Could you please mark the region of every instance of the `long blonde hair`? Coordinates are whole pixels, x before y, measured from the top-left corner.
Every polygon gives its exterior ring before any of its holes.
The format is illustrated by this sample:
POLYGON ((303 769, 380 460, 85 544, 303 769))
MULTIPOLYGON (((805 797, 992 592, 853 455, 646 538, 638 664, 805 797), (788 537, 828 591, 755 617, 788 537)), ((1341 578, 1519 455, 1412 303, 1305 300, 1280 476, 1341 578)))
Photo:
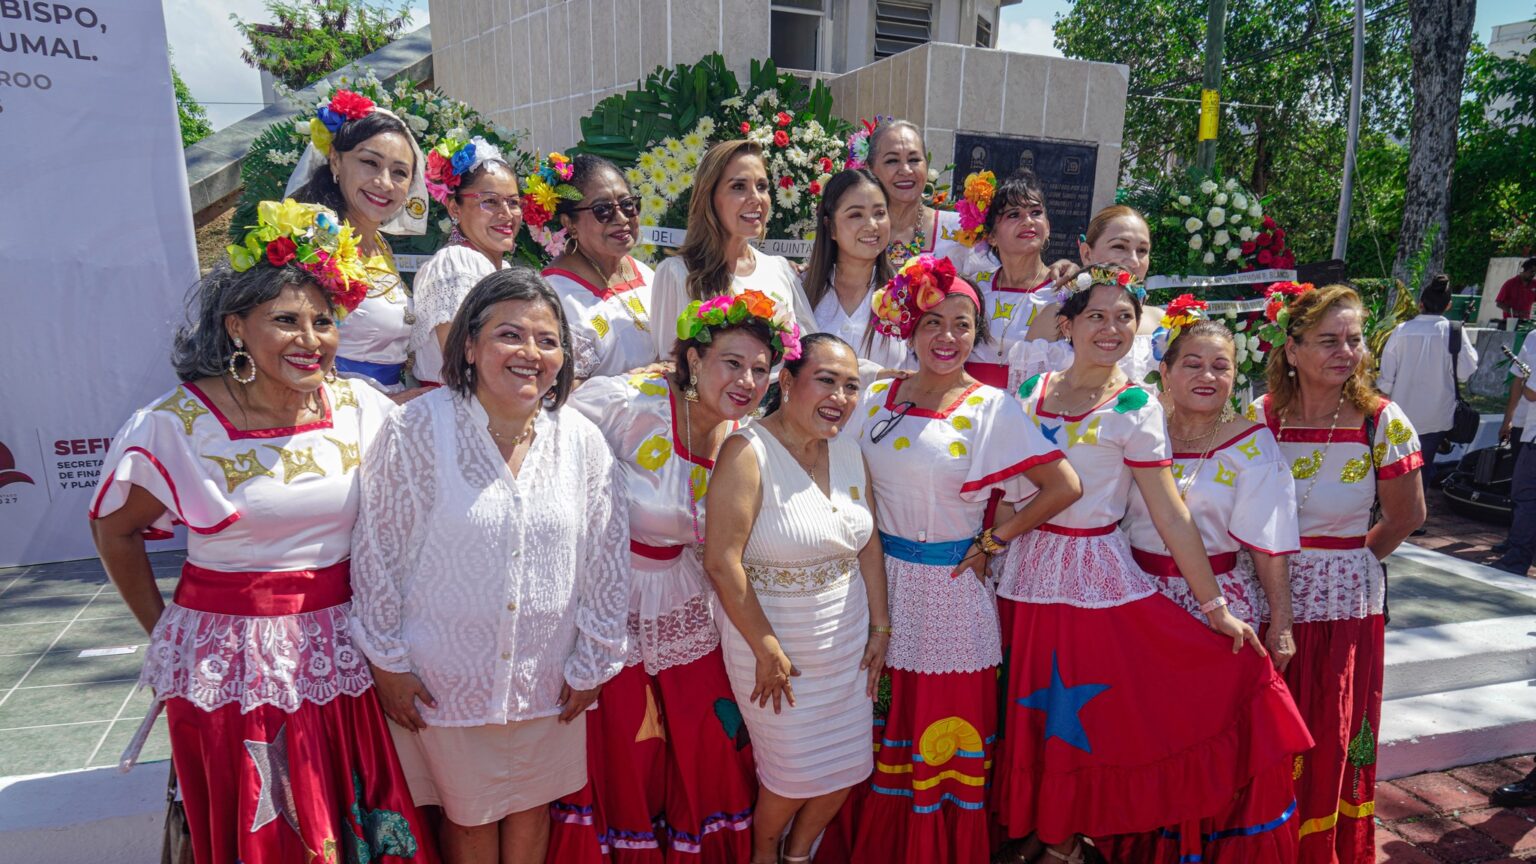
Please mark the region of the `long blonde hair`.
MULTIPOLYGON (((1332 284, 1300 295, 1289 303, 1289 320, 1286 332, 1287 340, 1299 341, 1319 325, 1323 317, 1336 307, 1350 308, 1359 312, 1363 327, 1366 316, 1364 304, 1355 290, 1343 284, 1332 284)), ((1294 369, 1281 345, 1270 351, 1266 369, 1266 380, 1270 398, 1268 410, 1275 416, 1282 416, 1300 397, 1300 380, 1292 375, 1294 369)), ((1371 355, 1367 347, 1352 375, 1342 384, 1344 399, 1368 416, 1373 415, 1380 406, 1382 396, 1374 386, 1371 355)))
MULTIPOLYGON (((686 240, 677 253, 687 266, 686 289, 691 300, 703 300, 726 293, 730 288, 734 262, 726 261, 725 250, 729 235, 714 208, 713 196, 730 163, 740 155, 747 154, 763 160, 763 147, 744 138, 717 143, 701 159, 697 169, 688 214, 686 240)), ((762 232, 766 232, 770 213, 764 211, 762 232)))

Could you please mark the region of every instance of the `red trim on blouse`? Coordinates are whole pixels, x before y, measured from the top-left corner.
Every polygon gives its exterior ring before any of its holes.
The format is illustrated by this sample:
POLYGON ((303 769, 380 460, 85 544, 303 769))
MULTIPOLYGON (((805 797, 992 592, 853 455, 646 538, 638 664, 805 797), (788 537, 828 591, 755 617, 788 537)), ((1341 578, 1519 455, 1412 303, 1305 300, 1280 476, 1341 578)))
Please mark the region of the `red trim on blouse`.
POLYGON ((1365 535, 1349 537, 1317 536, 1301 536, 1300 542, 1303 549, 1341 550, 1351 550, 1365 548, 1367 539, 1365 535))
POLYGON ((1039 388, 1040 396, 1036 401, 1035 412, 1037 416, 1059 419, 1071 422, 1078 422, 1089 416, 1108 404, 1134 385, 1128 381, 1120 388, 1110 393, 1100 402, 1080 415, 1072 416, 1062 415, 1046 411, 1043 407, 1043 401, 1047 393, 1051 372, 1047 372, 1043 374, 1039 388))
MULTIPOLYGON (((933 419, 946 419, 963 404, 966 399, 982 386, 979 381, 970 385, 950 404, 938 412, 915 407, 908 410, 906 415, 915 417, 933 419)), ((888 391, 884 406, 887 411, 895 413, 895 398, 901 386, 905 379, 897 379, 888 391)))
POLYGON ((1334 429, 1331 436, 1329 429, 1313 427, 1292 427, 1284 429, 1276 440, 1287 443, 1336 443, 1368 445, 1363 427, 1334 429))
POLYGON ((1065 458, 1063 453, 1059 450, 1054 450, 1047 453, 1027 458, 1013 465, 966 483, 960 489, 960 493, 973 492, 1025 472, 1035 467, 1065 458))
POLYGON ((1154 468, 1171 467, 1173 460, 1171 459, 1146 461, 1125 459, 1124 464, 1133 468, 1154 468))
MULTIPOLYGON (((1183 578, 1174 558, 1169 555, 1155 553, 1132 547, 1132 557, 1142 570, 1154 576, 1165 579, 1183 578)), ((1214 575, 1221 575, 1233 571, 1237 564, 1237 552, 1225 552, 1208 556, 1208 561, 1214 575)))
POLYGON ((626 255, 625 259, 635 276, 629 280, 611 287, 599 288, 574 272, 563 268, 547 267, 540 274, 546 277, 556 275, 566 278, 582 286, 600 300, 607 300, 619 294, 644 285, 645 281, 642 273, 631 257, 626 255))
POLYGON ((1423 464, 1423 458, 1422 451, 1413 451, 1397 461, 1377 469, 1376 474, 1378 479, 1387 480, 1396 478, 1422 468, 1423 464))
POLYGON ((223 426, 230 440, 283 438, 306 432, 333 428, 332 409, 327 390, 323 385, 319 389, 325 410, 323 419, 297 426, 247 430, 240 430, 236 428, 211 399, 192 382, 183 382, 183 386, 200 400, 223 426))
MULTIPOLYGON (((125 449, 124 454, 137 453, 143 456, 161 474, 171 493, 175 519, 197 533, 207 535, 216 534, 242 517, 238 510, 214 525, 206 528, 191 525, 182 517, 178 491, 169 473, 154 455, 142 447, 132 446, 125 449)), ((102 499, 112 484, 116 474, 115 469, 101 482, 89 512, 89 519, 95 520, 100 518, 100 507, 102 499)), ((169 539, 173 534, 149 527, 145 529, 145 538, 150 539, 169 539)))
POLYGON ((1035 529, 1050 533, 1073 537, 1083 537, 1104 536, 1112 533, 1118 528, 1118 524, 1113 523, 1108 525, 1094 528, 1079 528, 1057 525, 1049 523, 1043 523, 1035 529))
POLYGON ((630 551, 640 557, 656 561, 669 561, 679 558, 686 547, 685 545, 676 545, 658 546, 647 544, 637 540, 630 539, 630 551))
MULTIPOLYGON (((1264 427, 1264 424, 1254 423, 1245 430, 1221 444, 1211 449, 1210 453, 1214 453, 1232 446, 1248 435, 1264 427)), ((1174 452, 1173 459, 1198 459, 1207 454, 1197 453, 1186 453, 1174 452)))
POLYGON ((1286 551, 1275 551, 1269 550, 1251 543, 1235 535, 1228 531, 1228 536, 1235 541, 1241 544, 1247 549, 1264 554, 1270 557, 1274 557, 1282 555, 1291 555, 1299 553, 1299 549, 1295 549, 1286 551))
POLYGON ((920 252, 931 252, 936 248, 936 244, 939 238, 940 228, 940 211, 935 209, 933 212, 932 223, 927 236, 928 244, 925 248, 921 249, 920 252))
MULTIPOLYGON (((676 410, 675 395, 670 379, 663 377, 667 387, 669 402, 669 423, 671 431, 674 452, 686 460, 711 471, 715 464, 714 460, 699 457, 689 451, 677 425, 678 414, 676 410)), ((732 432, 736 431, 740 425, 738 421, 732 421, 732 432)))

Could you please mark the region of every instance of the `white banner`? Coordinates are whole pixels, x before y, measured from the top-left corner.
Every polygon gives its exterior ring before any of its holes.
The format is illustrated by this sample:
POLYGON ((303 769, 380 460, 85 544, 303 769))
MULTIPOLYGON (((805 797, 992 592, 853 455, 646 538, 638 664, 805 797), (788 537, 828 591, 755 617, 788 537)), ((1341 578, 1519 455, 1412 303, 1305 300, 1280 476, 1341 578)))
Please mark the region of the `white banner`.
POLYGON ((130 0, 95 0, 87 5, 0 0, 0 183, 6 205, 0 208, 0 474, 0 567, 93 556, 86 511, 111 437, 133 411, 176 382, 168 361, 173 327, 184 319, 184 301, 198 274, 191 215, 161 4, 130 0))
MULTIPOLYGON (((770 238, 752 244, 757 248, 766 253, 790 258, 805 259, 809 257, 813 245, 812 241, 800 239, 770 238)), ((686 239, 686 229, 670 228, 646 225, 641 225, 639 243, 672 248, 681 247, 686 239)))
POLYGON ((1192 288, 1205 288, 1252 284, 1266 284, 1279 281, 1295 281, 1297 271, 1288 269, 1269 269, 1217 276, 1203 276, 1157 275, 1149 277, 1146 281, 1147 290, 1156 290, 1185 287, 1192 288))

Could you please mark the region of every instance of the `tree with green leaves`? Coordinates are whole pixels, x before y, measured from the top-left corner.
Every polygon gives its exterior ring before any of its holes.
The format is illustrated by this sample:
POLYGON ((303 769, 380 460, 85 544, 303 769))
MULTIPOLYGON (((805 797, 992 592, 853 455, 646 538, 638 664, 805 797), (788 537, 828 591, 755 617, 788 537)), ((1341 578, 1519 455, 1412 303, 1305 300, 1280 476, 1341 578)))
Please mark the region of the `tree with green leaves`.
POLYGON ((247 22, 233 14, 229 15, 236 29, 249 42, 249 48, 242 52, 242 59, 252 67, 269 72, 287 87, 298 90, 355 60, 373 53, 393 41, 411 18, 408 6, 393 7, 356 0, 267 0, 265 8, 275 23, 267 24, 247 22))
POLYGON ((212 128, 207 116, 205 108, 194 98, 176 68, 172 65, 171 69, 174 93, 176 102, 182 142, 185 149, 213 132, 212 128))

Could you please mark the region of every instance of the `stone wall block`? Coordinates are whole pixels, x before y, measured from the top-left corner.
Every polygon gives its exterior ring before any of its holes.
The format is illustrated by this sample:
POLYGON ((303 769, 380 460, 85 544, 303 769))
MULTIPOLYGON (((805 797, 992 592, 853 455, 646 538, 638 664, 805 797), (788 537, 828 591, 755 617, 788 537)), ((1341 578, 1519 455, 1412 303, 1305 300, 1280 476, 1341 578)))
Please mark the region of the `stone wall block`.
POLYGON ((1001 130, 1005 59, 1002 52, 988 49, 965 49, 959 123, 956 128, 975 131, 992 132, 1001 130))
POLYGON ((638 32, 640 36, 640 45, 641 75, 648 75, 659 66, 668 66, 668 33, 667 20, 669 0, 640 0, 640 20, 638 32))
POLYGON ((1050 60, 1039 55, 1011 54, 1008 58, 1005 82, 1006 92, 1003 109, 1002 131, 1008 135, 1039 136, 1046 133, 1045 112, 1046 95, 1045 90, 1050 60))
POLYGON ((1088 107, 1085 125, 1085 137, 1092 140, 1119 145, 1123 142, 1123 132, 1128 86, 1128 67, 1117 64, 1096 64, 1092 69, 1088 84, 1088 107))
POLYGON ((1050 137, 1080 140, 1084 138, 1084 115, 1088 92, 1088 83, 1093 64, 1087 62, 1054 58, 1049 61, 1050 67, 1045 91, 1046 97, 1044 120, 1044 134, 1050 137))
POLYGON ((928 46, 929 60, 927 72, 926 121, 928 125, 940 128, 954 129, 958 126, 959 118, 963 47, 941 43, 933 43, 928 46))
POLYGON ((722 4, 725 0, 670 0, 672 21, 672 63, 694 64, 705 56, 719 50, 721 42, 722 4))

